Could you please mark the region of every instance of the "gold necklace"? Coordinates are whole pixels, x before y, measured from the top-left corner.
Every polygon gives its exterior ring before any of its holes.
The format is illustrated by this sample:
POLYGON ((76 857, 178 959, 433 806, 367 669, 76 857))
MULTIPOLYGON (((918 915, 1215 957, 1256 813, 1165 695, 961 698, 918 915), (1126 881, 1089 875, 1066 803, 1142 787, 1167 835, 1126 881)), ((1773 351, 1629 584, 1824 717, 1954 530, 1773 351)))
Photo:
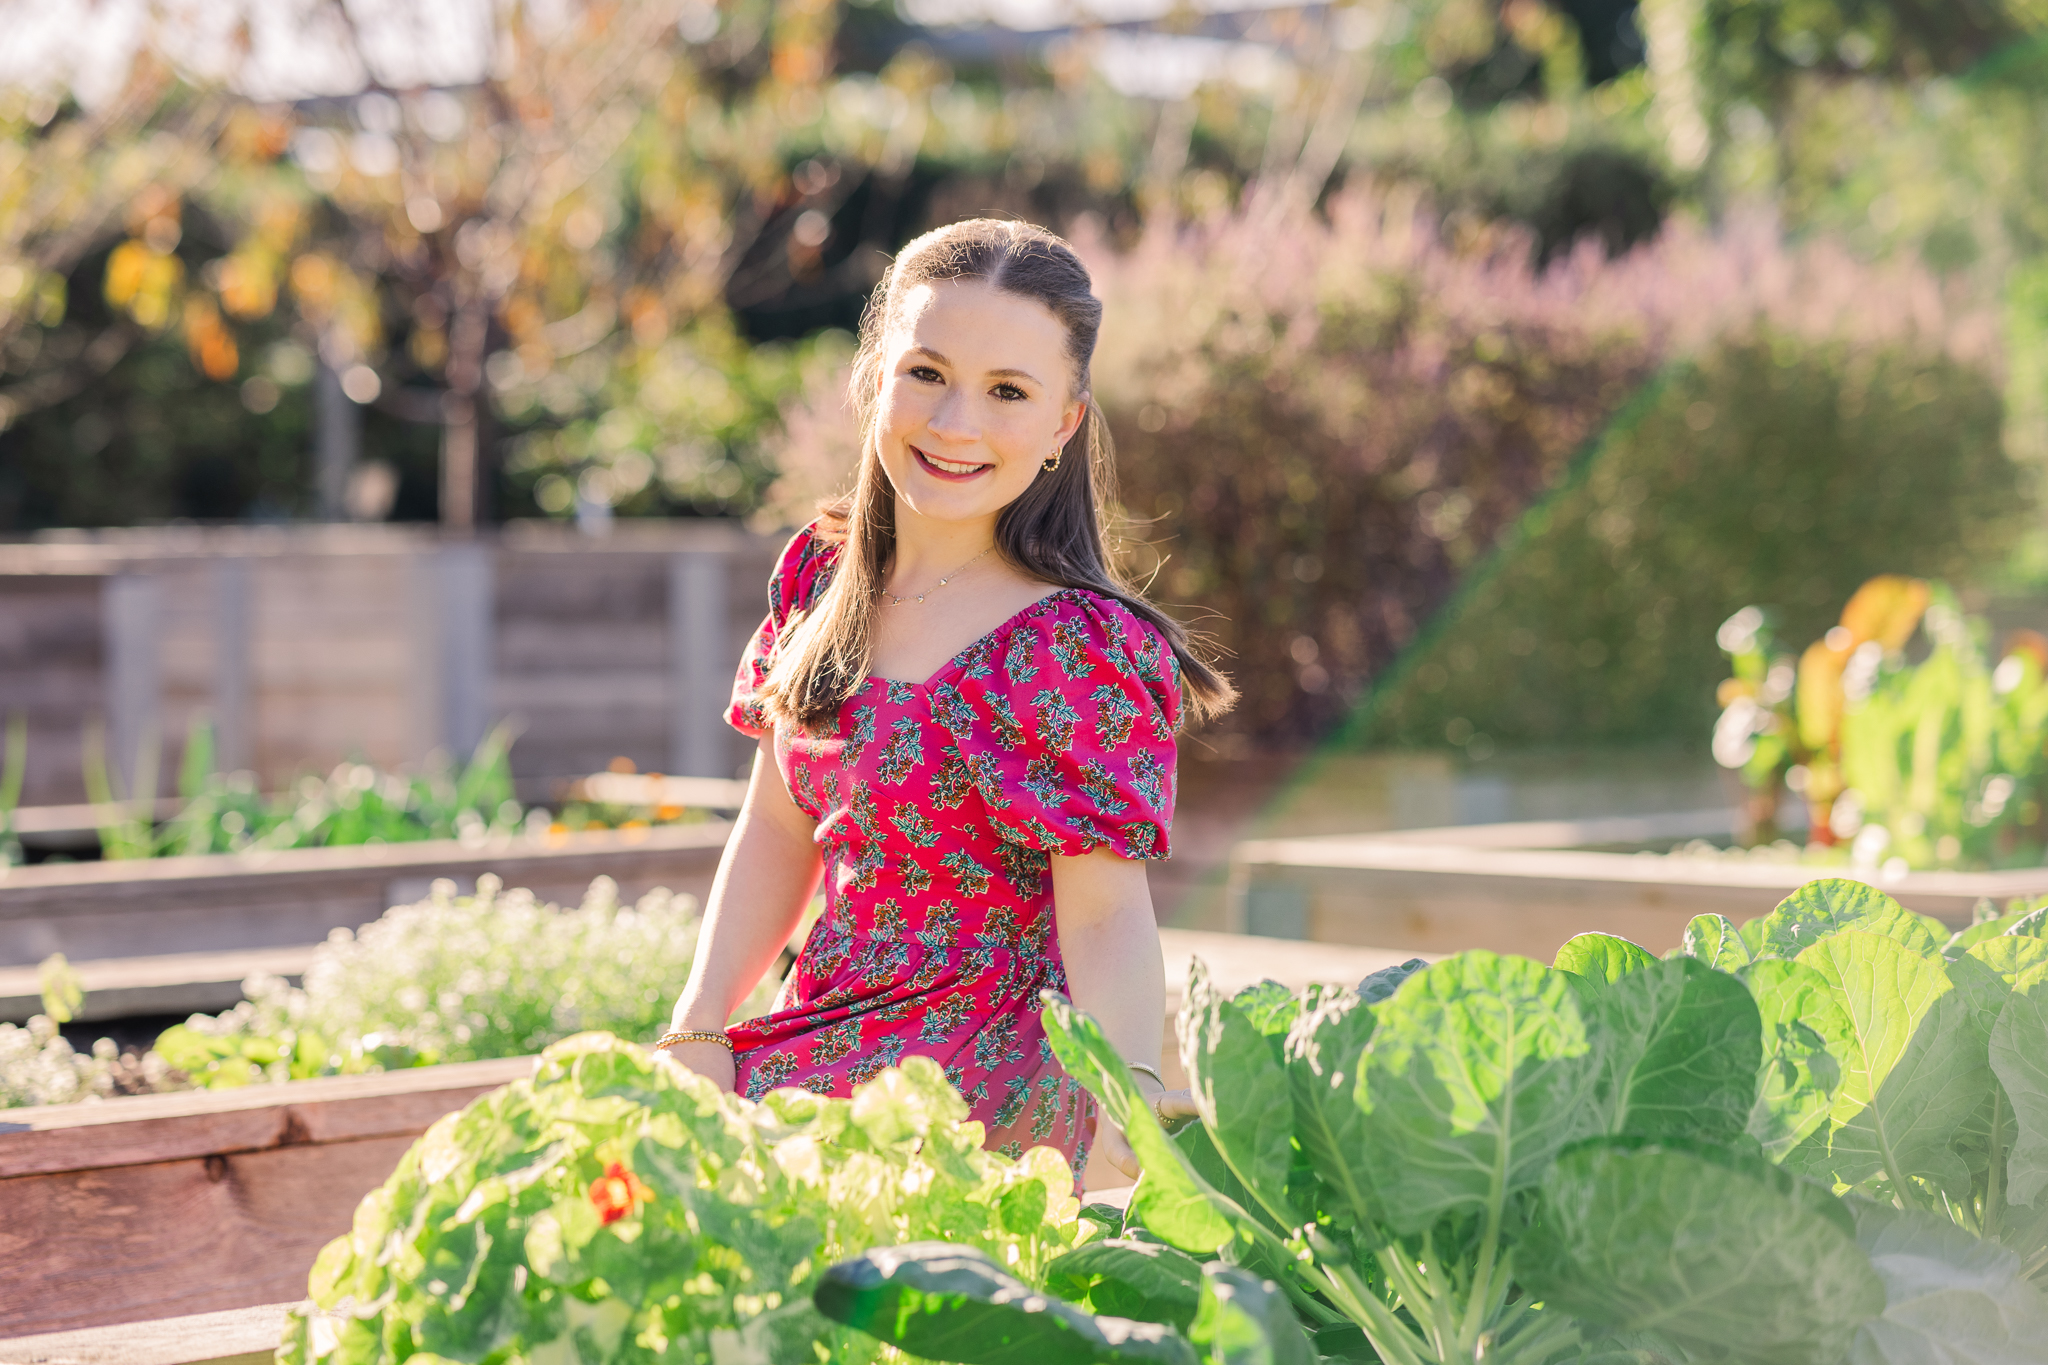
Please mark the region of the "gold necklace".
POLYGON ((892 605, 900 605, 906 602, 922 603, 927 595, 946 585, 949 581, 995 548, 994 543, 938 580, 936 584, 925 592, 914 596, 898 596, 891 593, 885 588, 880 589, 883 596, 887 597, 892 605))

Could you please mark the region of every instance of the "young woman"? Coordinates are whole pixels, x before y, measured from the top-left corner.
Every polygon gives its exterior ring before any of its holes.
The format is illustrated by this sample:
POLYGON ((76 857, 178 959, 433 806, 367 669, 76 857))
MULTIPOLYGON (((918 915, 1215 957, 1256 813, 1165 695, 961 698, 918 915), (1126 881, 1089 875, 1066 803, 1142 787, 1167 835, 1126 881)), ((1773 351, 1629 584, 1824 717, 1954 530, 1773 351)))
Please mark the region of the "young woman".
MULTIPOLYGON (((1089 372, 1102 309, 1084 267, 1060 238, 1022 223, 974 219, 931 232, 906 246, 868 306, 850 388, 864 438, 855 489, 790 542, 770 583, 770 611, 739 674, 729 720, 761 743, 747 797, 713 887, 697 959, 662 1042, 682 1064, 755 1098, 785 1084, 837 1095, 913 1053, 943 1064, 996 1150, 1055 1145, 1081 1170, 1094 1132, 1092 1100, 1059 1068, 1039 1023, 1041 990, 1063 991, 1098 1021, 1158 1106, 1164 972, 1143 863, 1167 856, 1175 787, 1175 735, 1185 713, 1208 714, 1232 701, 1229 682, 1191 651, 1184 631, 1121 578, 1105 552, 1103 501, 1114 477, 1108 434, 1091 400, 1089 372), (822 878, 826 905, 770 1015, 724 1027, 788 939, 822 878)), ((1112 1131, 1104 1152, 1125 1173, 1137 1173, 1126 1143, 1112 1131)), ((1178 1095, 1163 1112, 1192 1112, 1178 1095)))

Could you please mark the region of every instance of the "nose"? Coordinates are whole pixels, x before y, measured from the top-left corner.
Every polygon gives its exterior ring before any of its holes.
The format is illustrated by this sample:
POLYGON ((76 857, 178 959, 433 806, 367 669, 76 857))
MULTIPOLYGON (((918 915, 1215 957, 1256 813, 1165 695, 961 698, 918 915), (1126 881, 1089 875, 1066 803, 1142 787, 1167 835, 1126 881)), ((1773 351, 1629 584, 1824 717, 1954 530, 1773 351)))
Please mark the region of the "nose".
POLYGON ((980 432, 973 410, 971 396, 960 386, 948 386, 927 423, 930 430, 936 435, 948 441, 971 442, 979 440, 980 432))

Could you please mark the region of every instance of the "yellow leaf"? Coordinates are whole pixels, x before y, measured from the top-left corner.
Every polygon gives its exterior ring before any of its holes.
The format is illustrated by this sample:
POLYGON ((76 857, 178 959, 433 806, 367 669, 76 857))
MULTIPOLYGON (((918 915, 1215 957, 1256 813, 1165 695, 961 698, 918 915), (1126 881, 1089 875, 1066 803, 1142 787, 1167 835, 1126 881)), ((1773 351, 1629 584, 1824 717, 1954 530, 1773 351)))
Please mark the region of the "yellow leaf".
POLYGON ((1844 706, 1842 673, 1852 649, 1834 649, 1824 641, 1810 646, 1799 662, 1795 706, 1800 741, 1808 750, 1818 751, 1829 749, 1837 738, 1844 706))
POLYGON ((1888 653, 1902 648, 1917 626, 1930 601, 1930 589, 1924 581, 1897 575, 1880 575, 1864 583, 1851 598, 1841 615, 1841 625, 1849 631, 1856 644, 1876 639, 1888 653))

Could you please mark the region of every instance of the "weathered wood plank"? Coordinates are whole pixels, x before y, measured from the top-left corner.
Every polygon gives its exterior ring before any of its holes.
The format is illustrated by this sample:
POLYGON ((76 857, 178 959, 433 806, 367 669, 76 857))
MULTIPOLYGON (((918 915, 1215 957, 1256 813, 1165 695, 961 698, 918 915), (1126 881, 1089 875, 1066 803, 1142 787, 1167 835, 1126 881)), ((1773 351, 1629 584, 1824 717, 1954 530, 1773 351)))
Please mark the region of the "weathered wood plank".
POLYGON ((159 1319, 116 1326, 0 1339, 0 1365, 269 1365, 282 1338, 293 1303, 283 1302, 244 1308, 159 1319))
MULTIPOLYGON (((1304 936, 1321 941, 1436 953, 1480 947, 1547 959, 1573 934, 1595 930, 1626 936, 1658 952, 1676 946, 1690 917, 1717 912, 1739 921, 1765 913, 1799 886, 1819 878, 1849 876, 1846 870, 1792 864, 1503 846, 1518 834, 1480 826, 1462 843, 1449 840, 1457 831, 1428 831, 1432 838, 1383 836, 1259 840, 1241 844, 1232 855, 1239 921, 1259 928, 1257 906, 1293 901, 1304 936)), ((1979 873, 1918 872, 1880 881, 1883 889, 1909 907, 1961 928, 1969 923, 1976 903, 2048 893, 2048 868, 1979 873)), ((1623 827, 1613 821, 1568 823, 1623 827)), ((1537 835, 1563 837, 1538 826, 1537 835)))
POLYGON ((374 920, 392 903, 420 895, 431 878, 450 877, 468 885, 485 872, 499 876, 508 887, 526 886, 547 899, 575 899, 597 875, 611 876, 628 898, 659 885, 702 898, 707 892, 730 826, 714 821, 694 825, 568 835, 541 844, 525 840, 476 849, 451 841, 132 861, 37 865, 0 870, 0 966, 29 966, 55 951, 80 959, 141 956, 150 953, 285 946, 319 941, 334 927, 352 927, 374 920))
POLYGON ((0 1225, 0 1261, 11 1268, 0 1298, 0 1331, 18 1334, 59 1331, 302 1298, 311 1266, 321 1246, 347 1229, 359 1198, 389 1175, 416 1133, 0 1180, 0 1203, 9 1211, 0 1225))
MULTIPOLYGON (((155 1014, 219 1012, 243 999, 242 983, 253 975, 272 975, 292 980, 301 976, 317 945, 306 944, 272 948, 90 960, 71 963, 87 996, 75 1018, 89 1021, 155 1014)), ((41 1011, 39 971, 33 966, 0 967, 0 1020, 20 1022, 41 1011)))
POLYGON ((0 1111, 0 1180, 420 1132, 436 1118, 488 1090, 531 1074, 535 1060, 527 1056, 222 1090, 183 1092, 0 1111))

